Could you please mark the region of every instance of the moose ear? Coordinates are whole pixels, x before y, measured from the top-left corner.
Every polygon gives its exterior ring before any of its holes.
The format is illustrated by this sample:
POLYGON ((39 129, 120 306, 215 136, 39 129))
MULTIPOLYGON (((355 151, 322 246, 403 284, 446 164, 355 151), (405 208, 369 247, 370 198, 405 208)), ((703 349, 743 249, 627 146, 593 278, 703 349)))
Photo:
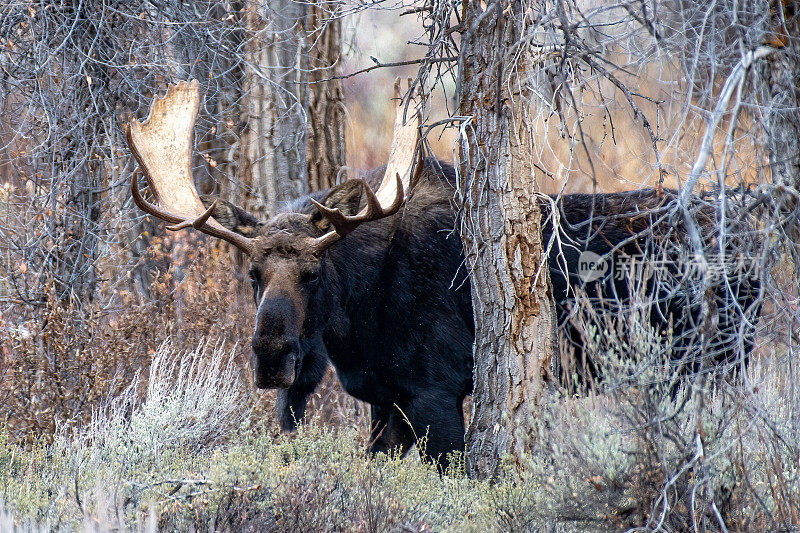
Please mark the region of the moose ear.
POLYGON ((204 206, 207 208, 216 200, 217 204, 212 215, 215 220, 224 227, 239 234, 249 237, 256 237, 264 223, 249 213, 231 203, 211 196, 201 195, 200 198, 204 206))
MULTIPOLYGON (((363 185, 361 181, 356 179, 348 179, 343 183, 330 189, 324 199, 319 201, 323 206, 333 209, 338 209, 343 215, 350 216, 357 214, 363 190, 363 185)), ((331 226, 330 221, 322 215, 319 211, 315 211, 311 217, 311 221, 321 232, 327 232, 331 226)))

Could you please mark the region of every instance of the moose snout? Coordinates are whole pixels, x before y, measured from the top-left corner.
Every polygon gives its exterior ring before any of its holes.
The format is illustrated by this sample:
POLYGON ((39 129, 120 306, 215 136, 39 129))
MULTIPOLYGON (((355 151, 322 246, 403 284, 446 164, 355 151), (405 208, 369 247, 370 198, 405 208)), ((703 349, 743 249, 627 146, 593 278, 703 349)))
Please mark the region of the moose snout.
POLYGON ((291 298, 280 294, 267 296, 262 302, 257 317, 256 326, 252 341, 252 363, 255 385, 259 388, 288 388, 294 381, 296 374, 300 353, 297 311, 291 298))
POLYGON ((297 340, 291 340, 284 338, 274 338, 254 337, 252 343, 252 365, 256 388, 287 388, 293 384, 296 376, 296 370, 299 353, 299 344, 297 340))

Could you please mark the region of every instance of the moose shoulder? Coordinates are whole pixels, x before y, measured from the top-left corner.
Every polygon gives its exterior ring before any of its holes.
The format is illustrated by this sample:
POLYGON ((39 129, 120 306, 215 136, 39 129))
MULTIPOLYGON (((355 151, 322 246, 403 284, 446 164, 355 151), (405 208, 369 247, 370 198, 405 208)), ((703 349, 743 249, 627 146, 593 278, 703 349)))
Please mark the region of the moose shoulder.
MULTIPOLYGON (((249 256, 257 321, 252 340, 252 364, 256 386, 279 388, 280 425, 289 430, 302 415, 307 399, 331 361, 346 392, 372 405, 372 451, 382 451, 398 447, 405 453, 418 437, 427 436, 426 454, 443 461, 446 453, 464 448, 462 401, 472 388, 472 345, 474 333, 470 291, 451 201, 454 196, 454 168, 434 160, 416 160, 418 120, 403 121, 402 105, 398 108, 391 154, 388 166, 368 173, 364 180, 348 180, 334 188, 302 198, 263 222, 224 200, 200 199, 192 183, 189 159, 192 127, 197 110, 197 85, 183 83, 169 89, 166 97, 155 102, 147 123, 134 122, 127 131, 128 142, 158 204, 145 201, 134 178, 132 190, 137 206, 181 229, 190 226, 234 244, 249 256), (176 152, 186 159, 175 163, 176 152)), ((600 258, 613 250, 628 253, 647 251, 653 233, 669 233, 670 225, 659 220, 659 209, 674 199, 674 192, 649 190, 603 195, 567 195, 560 200, 561 230, 570 246, 552 249, 549 260, 557 309, 571 342, 580 347, 582 333, 567 325, 575 286, 599 300, 611 294, 619 301, 627 300, 627 286, 605 277, 602 283, 585 284, 580 278, 580 254, 588 250, 600 258)), ((660 296, 651 320, 663 328, 669 325, 678 331, 677 344, 694 323, 695 308, 686 304, 686 295, 670 291, 660 296)), ((544 241, 548 242, 552 233, 550 202, 542 202, 544 241)), ((717 330, 725 334, 737 317, 725 313, 717 330)), ((747 305, 752 292, 733 295, 747 305)))

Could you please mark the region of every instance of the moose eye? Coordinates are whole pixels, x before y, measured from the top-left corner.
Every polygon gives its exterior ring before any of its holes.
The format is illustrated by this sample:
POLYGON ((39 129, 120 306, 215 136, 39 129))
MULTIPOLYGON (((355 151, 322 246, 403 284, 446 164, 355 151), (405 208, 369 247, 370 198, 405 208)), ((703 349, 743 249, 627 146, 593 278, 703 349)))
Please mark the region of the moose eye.
POLYGON ((302 274, 301 278, 302 282, 313 285, 319 281, 319 273, 316 271, 307 271, 302 274))

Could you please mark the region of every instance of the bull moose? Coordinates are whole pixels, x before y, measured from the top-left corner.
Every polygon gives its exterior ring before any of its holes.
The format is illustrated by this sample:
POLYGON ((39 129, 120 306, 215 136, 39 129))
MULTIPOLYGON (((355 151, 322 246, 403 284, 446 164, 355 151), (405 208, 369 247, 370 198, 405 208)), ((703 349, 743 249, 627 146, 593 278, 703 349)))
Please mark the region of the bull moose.
MULTIPOLYGON (((452 207, 455 173, 451 166, 418 156, 419 114, 403 120, 403 106, 398 107, 389 162, 385 167, 370 172, 362 179, 349 179, 330 189, 302 197, 264 221, 223 200, 201 199, 194 188, 191 167, 193 129, 199 106, 199 87, 196 81, 171 86, 165 97, 154 101, 148 120, 125 125, 127 141, 156 203, 144 199, 134 176, 131 195, 142 210, 171 224, 171 231, 191 227, 231 243, 249 257, 256 312, 251 361, 256 387, 279 389, 279 418, 283 429, 294 429, 294 418, 302 417, 308 395, 314 391, 330 360, 345 391, 371 405, 372 429, 371 451, 385 451, 399 446, 403 454, 423 435, 427 436, 426 454, 433 459, 464 447, 462 401, 472 390, 472 347, 474 332, 469 282, 463 264, 463 254, 452 207)), ((565 195, 561 200, 563 230, 596 254, 607 254, 616 246, 631 250, 642 248, 636 232, 647 228, 653 219, 629 213, 650 213, 675 195, 667 191, 648 190, 600 195, 565 195), (585 239, 588 220, 604 221, 592 227, 593 235, 585 239)), ((562 317, 568 315, 579 249, 551 253, 550 262, 555 301, 562 317)), ((680 296, 667 296, 656 320, 685 328, 692 318, 680 296)), ((730 329, 736 317, 727 317, 718 329, 730 329)), ((545 242, 552 233, 552 224, 543 224, 545 242)), ((542 203, 543 220, 549 220, 549 203, 542 203)), ((753 295, 733 295, 745 301, 753 295)), ((580 343, 579 332, 569 335, 580 343)), ((627 289, 611 285, 622 294, 627 289)))

